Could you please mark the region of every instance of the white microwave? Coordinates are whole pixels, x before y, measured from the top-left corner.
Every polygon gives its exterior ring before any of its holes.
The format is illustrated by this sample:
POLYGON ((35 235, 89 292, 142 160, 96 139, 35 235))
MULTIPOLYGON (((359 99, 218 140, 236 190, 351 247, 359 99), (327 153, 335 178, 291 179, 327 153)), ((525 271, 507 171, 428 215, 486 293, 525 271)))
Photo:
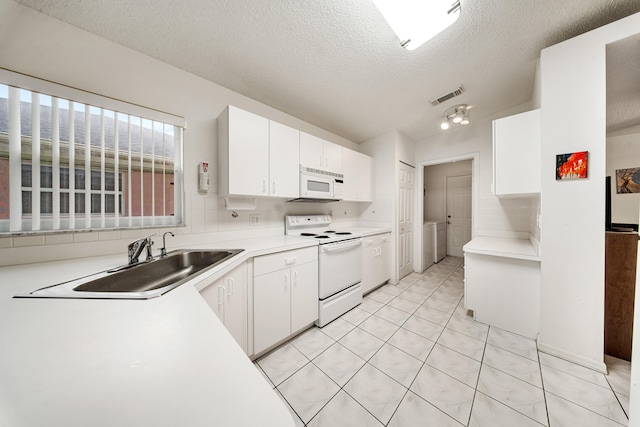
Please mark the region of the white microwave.
POLYGON ((302 202, 306 201, 315 202, 329 202, 342 200, 343 194, 343 175, 331 172, 300 166, 300 197, 290 201, 295 201, 302 202))

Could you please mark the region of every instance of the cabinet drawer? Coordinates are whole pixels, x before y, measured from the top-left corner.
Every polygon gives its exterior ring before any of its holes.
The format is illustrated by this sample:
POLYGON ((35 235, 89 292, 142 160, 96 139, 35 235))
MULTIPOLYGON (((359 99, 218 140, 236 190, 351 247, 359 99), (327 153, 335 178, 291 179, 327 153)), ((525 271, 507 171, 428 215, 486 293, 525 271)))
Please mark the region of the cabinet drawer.
POLYGON ((257 257, 254 258, 254 276, 257 276, 313 261, 317 261, 318 255, 318 247, 316 246, 306 248, 281 252, 271 254, 257 257))
POLYGON ((390 241, 390 233, 386 233, 382 234, 374 235, 363 237, 362 240, 363 247, 373 246, 377 246, 381 245, 390 241))

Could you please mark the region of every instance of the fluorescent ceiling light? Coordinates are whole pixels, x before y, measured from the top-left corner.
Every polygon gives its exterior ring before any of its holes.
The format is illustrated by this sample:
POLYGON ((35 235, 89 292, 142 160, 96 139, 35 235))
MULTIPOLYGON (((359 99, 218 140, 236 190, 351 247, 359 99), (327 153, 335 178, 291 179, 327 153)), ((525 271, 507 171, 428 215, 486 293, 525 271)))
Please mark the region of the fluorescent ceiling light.
POLYGON ((409 50, 413 50, 455 22, 460 14, 460 0, 372 0, 399 38, 402 46, 409 50))

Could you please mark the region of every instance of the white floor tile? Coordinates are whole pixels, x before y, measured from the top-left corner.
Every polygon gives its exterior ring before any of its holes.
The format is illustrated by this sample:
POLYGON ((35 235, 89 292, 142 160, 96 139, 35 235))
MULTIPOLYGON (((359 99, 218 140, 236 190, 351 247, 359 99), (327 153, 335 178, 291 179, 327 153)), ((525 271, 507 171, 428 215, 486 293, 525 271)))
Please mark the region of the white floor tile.
POLYGON ((630 373, 631 371, 631 362, 617 358, 609 355, 605 355, 605 363, 609 369, 615 369, 624 371, 630 373))
POLYGON ((369 360, 373 355, 376 352, 380 349, 385 342, 360 328, 356 328, 338 342, 365 360, 369 360))
POLYGON ((630 381, 631 383, 630 373, 623 371, 614 369, 610 369, 608 374, 606 377, 607 380, 614 392, 628 396, 630 395, 630 381))
POLYGON ((269 378, 274 385, 278 385, 309 362, 309 361, 303 354, 290 344, 286 344, 258 360, 258 364, 269 378))
POLYGON ((395 324, 401 326, 411 315, 411 314, 401 310, 392 307, 388 305, 375 312, 375 315, 395 324))
POLYGON ((338 426, 345 427, 384 427, 379 421, 343 390, 341 390, 311 421, 307 427, 334 427, 338 426))
POLYGON ((497 401, 479 392, 476 392, 470 419, 469 427, 539 427, 543 425, 497 401))
POLYGON ((424 365, 410 389, 412 391, 462 424, 466 425, 469 419, 474 395, 474 389, 428 365, 424 365))
POLYGON ((444 328, 441 326, 415 316, 412 316, 404 323, 402 327, 413 332, 418 334, 432 341, 437 341, 444 328))
POLYGON ((403 292, 404 288, 398 288, 397 286, 389 284, 386 284, 377 289, 382 292, 388 293, 388 294, 396 296, 403 292))
POLYGON ((537 387, 542 388, 542 382, 541 378, 540 365, 536 362, 524 357, 492 345, 487 344, 484 356, 483 363, 529 383, 537 387))
POLYGON ((382 290, 378 289, 368 294, 368 298, 372 299, 380 303, 385 304, 386 304, 396 297, 395 295, 392 295, 382 291, 382 290))
POLYGON ((338 318, 322 328, 321 329, 322 332, 327 335, 334 340, 338 340, 355 328, 355 325, 346 321, 341 318, 338 318))
POLYGON ((341 316, 342 319, 347 321, 357 326, 358 325, 368 318, 372 314, 359 307, 356 307, 341 316))
POLYGON ((372 314, 384 306, 384 304, 372 299, 367 296, 365 298, 364 296, 362 303, 358 306, 359 308, 368 312, 372 314))
POLYGON ((438 341, 438 343, 474 359, 478 361, 482 361, 485 348, 485 342, 471 337, 448 328, 445 328, 442 333, 438 341))
POLYGON ((391 301, 388 306, 404 311, 411 314, 420 307, 420 304, 409 300, 405 299, 400 296, 391 301))
POLYGON ((340 389, 332 380, 317 367, 314 364, 310 363, 279 385, 278 389, 297 414, 299 415, 303 422, 308 423, 332 397, 336 395, 340 389))
POLYGON ((406 393, 407 389, 368 363, 344 386, 344 390, 371 413, 380 421, 384 424, 387 424, 406 393))
POLYGON ((445 326, 449 320, 451 316, 451 314, 441 311, 423 304, 422 306, 415 311, 414 315, 442 326, 445 326))
POLYGON ((426 427, 430 426, 437 427, 461 427, 463 425, 423 399, 414 393, 409 391, 402 401, 398 409, 389 422, 388 427, 426 427))
POLYGON ((550 423, 552 427, 576 426, 585 427, 614 427, 627 426, 626 422, 621 424, 617 423, 612 420, 550 393, 546 393, 546 398, 550 423))
POLYGON ((419 360, 399 349, 389 344, 385 344, 381 348, 368 362, 400 383, 408 388, 411 384, 422 366, 423 362, 419 360))
POLYGON ((425 301, 424 305, 451 314, 453 314, 457 306, 457 304, 444 301, 438 299, 433 296, 425 301))
POLYGON ((481 363, 437 343, 426 360, 427 364, 462 382, 471 387, 475 388, 477 384, 481 363))
POLYGON ((400 326, 384 319, 380 317, 376 313, 360 324, 359 327, 384 341, 388 340, 397 330, 400 326))
POLYGON ((415 333, 401 327, 388 341, 388 343, 398 348, 424 362, 435 344, 435 342, 415 333))
POLYGON ((487 339, 487 343, 488 343, 528 358, 535 361, 538 361, 538 354, 535 340, 524 337, 493 327, 491 327, 487 339))
POLYGON ((477 390, 521 413, 526 416, 535 420, 547 426, 547 415, 543 390, 532 385, 486 365, 483 365, 480 374, 477 390))
POLYGON ((539 353, 540 364, 551 367, 577 377, 593 383, 603 387, 609 387, 609 384, 606 379, 604 374, 553 356, 543 353, 539 353))
POLYGON ((427 295, 422 294, 414 292, 409 289, 403 292, 400 296, 398 296, 416 303, 421 304, 425 302, 428 297, 427 295))
POLYGON ((335 341, 315 327, 314 326, 291 341, 291 344, 309 359, 312 359, 335 343, 335 341))
POLYGON ((366 362, 358 356, 339 343, 336 343, 312 361, 319 368, 341 387, 347 383, 366 362))
POLYGON ((452 316, 446 327, 455 331, 469 336, 476 339, 484 342, 487 341, 487 335, 489 330, 489 326, 472 320, 467 320, 454 316, 452 316))
POLYGON ((542 373, 543 383, 546 391, 599 414, 620 423, 626 423, 626 416, 613 392, 610 388, 601 387, 592 383, 547 366, 542 365, 542 373))

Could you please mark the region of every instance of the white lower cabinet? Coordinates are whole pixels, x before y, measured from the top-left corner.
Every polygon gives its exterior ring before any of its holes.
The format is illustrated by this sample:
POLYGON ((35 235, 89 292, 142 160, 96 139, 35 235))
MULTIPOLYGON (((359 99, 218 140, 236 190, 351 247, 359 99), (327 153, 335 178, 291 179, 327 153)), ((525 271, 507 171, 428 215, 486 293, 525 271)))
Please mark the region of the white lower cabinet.
POLYGON ((201 290, 200 293, 205 300, 225 326, 244 351, 247 353, 247 297, 246 262, 223 277, 215 281, 201 290))
POLYGON ((258 354, 284 339, 316 321, 318 317, 318 249, 314 247, 282 252, 254 258, 253 297, 253 330, 254 354, 258 354))
POLYGON ((362 288, 363 294, 370 291, 389 280, 390 276, 390 263, 391 259, 390 252, 390 233, 380 234, 362 238, 363 254, 363 261, 362 288))

